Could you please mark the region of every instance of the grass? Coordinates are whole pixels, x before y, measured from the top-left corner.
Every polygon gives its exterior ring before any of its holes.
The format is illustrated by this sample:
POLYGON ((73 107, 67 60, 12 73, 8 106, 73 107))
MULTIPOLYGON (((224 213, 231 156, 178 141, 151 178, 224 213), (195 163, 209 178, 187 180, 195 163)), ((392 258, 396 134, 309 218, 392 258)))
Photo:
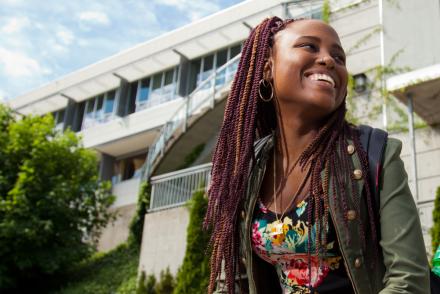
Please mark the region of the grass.
POLYGON ((136 293, 137 272, 139 257, 139 250, 137 246, 124 243, 108 253, 98 253, 94 255, 89 259, 83 262, 70 271, 67 281, 62 285, 66 285, 61 290, 52 293, 63 294, 106 294, 113 293, 121 294, 136 293))

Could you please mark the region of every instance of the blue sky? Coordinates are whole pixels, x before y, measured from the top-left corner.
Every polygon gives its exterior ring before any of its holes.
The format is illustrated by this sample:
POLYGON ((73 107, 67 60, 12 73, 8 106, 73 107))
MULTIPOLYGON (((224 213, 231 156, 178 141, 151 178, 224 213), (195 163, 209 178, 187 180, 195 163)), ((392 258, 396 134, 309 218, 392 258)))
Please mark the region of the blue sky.
POLYGON ((53 0, 0 0, 0 101, 13 98, 78 69, 98 61, 137 44, 233 5, 238 4, 240 0, 125 0, 108 0, 104 1, 88 0, 73 0, 69 1, 53 0))

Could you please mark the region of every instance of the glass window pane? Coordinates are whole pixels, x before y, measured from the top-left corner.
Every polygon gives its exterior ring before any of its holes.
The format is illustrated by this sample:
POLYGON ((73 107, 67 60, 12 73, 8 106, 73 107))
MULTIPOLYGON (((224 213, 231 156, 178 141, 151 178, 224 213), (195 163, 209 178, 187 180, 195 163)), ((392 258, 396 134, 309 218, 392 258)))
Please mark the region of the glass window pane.
POLYGON ((110 91, 112 92, 107 93, 107 96, 105 102, 104 112, 107 113, 113 113, 115 101, 115 96, 116 92, 114 91, 110 91))
POLYGON ((103 103, 104 97, 105 96, 101 95, 97 97, 97 105, 96 112, 97 112, 101 111, 103 107, 103 103))
POLYGON ((63 123, 64 121, 65 110, 61 110, 59 112, 58 110, 57 122, 56 120, 57 125, 59 123, 63 123))
POLYGON ((160 88, 162 84, 161 81, 162 83, 162 73, 158 73, 153 76, 153 83, 152 88, 153 90, 156 89, 160 88))
POLYGON ((150 90, 150 79, 148 78, 146 78, 141 81, 141 83, 138 97, 138 101, 141 102, 148 100, 148 98, 150 90))
POLYGON ((93 99, 95 98, 91 99, 87 101, 86 114, 89 114, 93 112, 94 110, 94 105, 95 99, 93 99))
POLYGON ((214 57, 213 55, 209 55, 209 56, 204 57, 204 62, 203 71, 205 72, 212 69, 213 67, 213 61, 214 57))
POLYGON ((165 72, 165 78, 164 85, 167 85, 172 83, 173 81, 173 77, 174 69, 171 69, 165 72))
POLYGON ((218 68, 225 64, 227 60, 227 49, 223 49, 225 50, 218 51, 217 53, 216 68, 218 68))
POLYGON ((240 53, 241 49, 241 45, 239 44, 237 45, 236 45, 230 48, 230 59, 231 59, 240 53))

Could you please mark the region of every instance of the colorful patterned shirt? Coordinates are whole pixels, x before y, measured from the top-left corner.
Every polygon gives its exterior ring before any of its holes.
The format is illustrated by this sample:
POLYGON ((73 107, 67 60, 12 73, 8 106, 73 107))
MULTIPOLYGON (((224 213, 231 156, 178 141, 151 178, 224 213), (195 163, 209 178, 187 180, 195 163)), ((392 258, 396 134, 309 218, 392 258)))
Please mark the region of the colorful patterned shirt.
POLYGON ((319 259, 314 255, 315 247, 316 226, 312 226, 310 249, 312 253, 309 259, 308 250, 309 227, 307 219, 307 211, 308 199, 302 201, 289 211, 278 221, 275 213, 267 209, 259 199, 253 218, 252 233, 252 246, 254 251, 259 257, 273 265, 277 272, 281 286, 284 294, 328 293, 354 293, 344 265, 333 226, 329 218, 327 234, 327 252, 320 265, 319 259), (310 272, 309 269, 309 261, 310 259, 310 272), (309 276, 312 281, 309 283, 309 276))

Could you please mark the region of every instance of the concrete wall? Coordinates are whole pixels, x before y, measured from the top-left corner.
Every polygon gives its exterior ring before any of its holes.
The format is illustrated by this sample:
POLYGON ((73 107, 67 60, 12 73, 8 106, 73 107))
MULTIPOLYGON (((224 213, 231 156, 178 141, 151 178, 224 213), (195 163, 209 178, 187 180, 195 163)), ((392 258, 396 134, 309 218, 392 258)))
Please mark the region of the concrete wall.
POLYGON ((139 192, 140 185, 141 179, 139 178, 131 178, 133 179, 126 180, 116 184, 112 188, 112 192, 116 197, 115 202, 112 207, 115 208, 130 205, 136 205, 139 192))
POLYGON ((111 209, 111 211, 117 213, 117 217, 114 222, 110 223, 103 231, 98 244, 98 251, 108 251, 116 247, 127 240, 129 233, 129 226, 134 215, 136 211, 136 204, 135 204, 125 206, 111 209))
POLYGON ((398 51, 404 49, 398 58, 399 66, 409 66, 412 70, 434 64, 440 63, 440 2, 437 0, 428 0, 418 1, 410 0, 388 1, 384 0, 384 22, 385 44, 385 62, 388 63, 390 59, 398 51))
POLYGON ((186 247, 186 234, 189 221, 189 210, 184 206, 155 212, 146 214, 144 225, 139 268, 139 272, 144 271, 148 274, 154 274, 157 278, 161 270, 163 270, 169 267, 172 274, 175 275, 184 258, 186 247))

